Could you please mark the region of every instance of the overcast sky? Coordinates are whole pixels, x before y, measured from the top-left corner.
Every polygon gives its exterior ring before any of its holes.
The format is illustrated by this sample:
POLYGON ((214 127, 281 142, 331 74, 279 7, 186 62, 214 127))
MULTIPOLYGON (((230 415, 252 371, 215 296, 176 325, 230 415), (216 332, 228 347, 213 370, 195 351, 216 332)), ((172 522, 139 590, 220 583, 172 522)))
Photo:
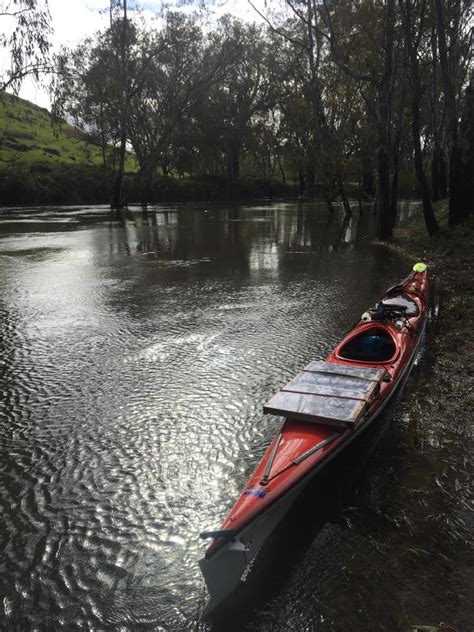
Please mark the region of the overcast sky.
MULTIPOLYGON (((62 45, 75 45, 82 39, 107 25, 109 0, 49 0, 49 4, 54 32, 53 40, 55 50, 62 45)), ((226 13, 230 13, 250 22, 261 22, 260 18, 246 0, 205 0, 206 7, 216 18, 226 13)), ((32 79, 24 82, 19 95, 41 106, 49 108, 50 102, 47 92, 33 83, 32 79)), ((129 0, 129 7, 139 6, 150 20, 161 13, 163 2, 155 0, 129 0)), ((167 5, 185 13, 195 12, 199 7, 199 0, 168 0, 167 5)), ((253 4, 263 9, 265 5, 265 0, 255 0, 253 4)), ((267 1, 267 6, 276 0, 267 1)))

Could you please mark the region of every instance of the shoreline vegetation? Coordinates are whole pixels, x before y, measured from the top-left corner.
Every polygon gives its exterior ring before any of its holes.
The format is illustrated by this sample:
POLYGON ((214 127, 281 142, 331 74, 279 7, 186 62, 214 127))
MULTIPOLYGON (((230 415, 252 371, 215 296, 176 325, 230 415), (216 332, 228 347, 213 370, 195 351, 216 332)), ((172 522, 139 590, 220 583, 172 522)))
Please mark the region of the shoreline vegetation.
MULTIPOLYGON (((71 165, 65 164, 32 163, 0 167, 0 206, 6 206, 108 204, 110 200, 110 182, 100 167, 92 165, 71 165)), ((179 178, 155 175, 150 187, 149 205, 170 202, 198 202, 229 201, 262 198, 295 198, 299 195, 296 185, 284 183, 276 179, 251 177, 236 179, 215 176, 187 177, 179 178)), ((140 183, 132 172, 124 177, 124 205, 140 205, 140 183)))
POLYGON ((436 235, 428 237, 421 217, 406 227, 394 229, 394 239, 386 244, 413 261, 424 255, 428 260, 433 276, 437 283, 440 303, 438 316, 434 323, 434 334, 430 340, 428 355, 421 378, 420 395, 416 402, 417 418, 428 427, 430 420, 442 418, 447 431, 463 436, 467 444, 472 442, 472 411, 474 403, 474 372, 471 365, 474 351, 474 219, 472 215, 460 225, 448 227, 448 199, 435 204, 435 213, 441 229, 436 235))

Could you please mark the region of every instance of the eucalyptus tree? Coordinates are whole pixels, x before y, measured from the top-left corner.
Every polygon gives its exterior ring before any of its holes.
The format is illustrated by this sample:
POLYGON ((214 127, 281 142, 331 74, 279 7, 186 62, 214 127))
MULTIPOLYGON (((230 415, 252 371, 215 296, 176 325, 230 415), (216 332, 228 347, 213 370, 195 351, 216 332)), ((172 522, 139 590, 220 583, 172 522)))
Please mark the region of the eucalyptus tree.
POLYGON ((422 199, 422 206, 425 223, 428 234, 431 235, 438 231, 439 227, 433 209, 431 192, 423 163, 422 142, 421 104, 424 90, 419 59, 420 51, 425 34, 424 27, 426 20, 426 0, 399 0, 399 5, 404 33, 404 41, 406 53, 406 64, 411 95, 411 120, 415 170, 422 199))
MULTIPOLYGON (((213 34, 205 35, 195 20, 178 13, 168 13, 165 29, 155 35, 152 46, 160 51, 149 66, 140 88, 134 96, 130 107, 130 140, 139 164, 143 191, 147 190, 154 173, 160 167, 165 175, 175 168, 181 170, 192 170, 193 164, 184 165, 183 156, 192 157, 199 149, 198 117, 201 105, 207 103, 216 86, 222 82, 228 69, 242 54, 237 42, 217 41, 213 34)), ((212 144, 214 138, 205 141, 212 144)))
MULTIPOLYGON (((53 99, 53 113, 59 121, 66 116, 70 117, 77 126, 89 134, 102 147, 103 161, 107 171, 117 173, 122 154, 122 142, 126 125, 123 121, 124 102, 123 71, 117 57, 117 50, 122 34, 122 25, 114 21, 110 28, 85 39, 73 50, 63 50, 57 58, 57 70, 51 87, 53 99)), ((127 24, 127 84, 126 97, 128 102, 138 88, 143 73, 143 67, 148 65, 147 49, 148 37, 146 32, 142 30, 133 22, 127 24)))
MULTIPOLYGON (((338 79, 348 76, 347 90, 357 92, 374 116, 377 135, 377 199, 378 234, 382 239, 390 236, 392 231, 391 206, 391 105, 393 81, 393 57, 396 21, 395 0, 387 0, 383 4, 370 2, 348 3, 342 0, 284 0, 299 25, 292 35, 259 12, 274 31, 295 44, 300 50, 302 65, 306 66, 308 77, 308 89, 306 97, 313 113, 307 123, 312 125, 311 135, 318 159, 319 177, 332 184, 333 189, 340 194, 347 207, 344 182, 347 159, 352 150, 344 136, 343 126, 337 128, 330 114, 328 118, 328 93, 325 89, 326 77, 333 77, 333 71, 328 68, 332 64, 339 69, 338 79)), ((350 100, 344 98, 340 103, 343 111, 350 100)), ((371 160, 364 159, 365 164, 371 160)))
POLYGON ((131 95, 128 64, 131 43, 130 36, 130 28, 127 10, 127 0, 110 0, 111 32, 116 58, 118 86, 119 106, 119 142, 118 165, 114 181, 111 203, 111 208, 118 209, 123 206, 122 188, 125 169, 126 148, 128 133, 128 117, 131 95))
MULTIPOLYGON (((449 224, 455 224, 463 220, 472 210, 472 174, 466 174, 466 168, 472 158, 473 147, 465 148, 466 141, 461 137, 459 128, 461 95, 468 72, 468 81, 472 82, 472 74, 474 70, 472 64, 472 2, 468 0, 453 0, 448 3, 437 0, 433 0, 436 18, 436 28, 438 39, 439 64, 441 73, 446 115, 446 128, 449 162, 449 224)), ((469 91, 466 96, 466 102, 469 107, 469 91)))
POLYGON ((273 77, 270 61, 271 54, 263 29, 254 25, 247 25, 236 19, 226 15, 221 21, 212 37, 214 47, 224 47, 233 55, 226 59, 219 82, 214 82, 209 91, 206 100, 202 103, 196 120, 201 132, 201 150, 211 156, 210 161, 231 178, 238 178, 241 174, 241 164, 244 150, 252 145, 256 139, 253 133, 261 133, 262 127, 269 119, 267 115, 271 110, 275 102, 273 77), (209 142, 214 146, 209 150, 209 142))
POLYGON ((391 237, 393 224, 391 192, 392 158, 393 154, 392 133, 392 106, 394 75, 394 52, 397 35, 396 22, 395 0, 386 0, 382 3, 364 2, 354 3, 348 8, 347 3, 340 0, 323 0, 321 16, 324 27, 320 29, 322 35, 328 43, 331 58, 336 65, 353 80, 354 89, 360 90, 367 105, 367 111, 373 114, 376 132, 377 189, 376 194, 377 233, 380 239, 391 237))
POLYGON ((49 54, 51 47, 51 39, 52 29, 50 25, 50 16, 47 0, 2 0, 0 4, 0 16, 1 22, 0 47, 4 49, 8 58, 6 70, 0 74, 0 91, 10 89, 17 93, 23 80, 30 75, 39 80, 40 75, 50 71, 49 54))

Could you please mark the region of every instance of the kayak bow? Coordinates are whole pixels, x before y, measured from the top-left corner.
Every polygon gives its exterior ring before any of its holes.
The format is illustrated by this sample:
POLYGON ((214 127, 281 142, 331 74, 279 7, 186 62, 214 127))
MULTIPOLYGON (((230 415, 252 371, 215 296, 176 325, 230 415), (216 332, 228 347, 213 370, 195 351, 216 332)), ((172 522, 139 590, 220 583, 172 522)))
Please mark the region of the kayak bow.
POLYGON ((264 407, 264 412, 284 416, 285 421, 219 530, 202 533, 200 537, 212 539, 199 564, 210 595, 203 613, 206 617, 236 589, 245 570, 270 534, 311 479, 375 420, 410 371, 425 328, 428 310, 429 284, 426 263, 416 263, 412 272, 403 282, 390 288, 378 304, 367 311, 324 361, 312 361, 288 384, 281 389, 264 407))

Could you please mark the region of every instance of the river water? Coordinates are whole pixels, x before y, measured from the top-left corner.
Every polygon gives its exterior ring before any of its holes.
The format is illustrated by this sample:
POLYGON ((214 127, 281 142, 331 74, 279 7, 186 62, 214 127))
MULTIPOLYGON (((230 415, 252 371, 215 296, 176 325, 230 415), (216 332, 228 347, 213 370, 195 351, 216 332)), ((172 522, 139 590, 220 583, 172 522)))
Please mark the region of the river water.
POLYGON ((467 514, 462 503, 467 456, 462 432, 446 431, 440 420, 419 420, 416 405, 418 397, 430 397, 422 378, 430 369, 429 342, 403 394, 386 412, 375 429, 309 489, 258 557, 244 586, 214 622, 199 622, 206 592, 196 563, 205 548, 198 532, 218 527, 279 426, 279 418, 262 415, 262 404, 310 358, 323 358, 369 304, 407 273, 409 263, 370 238, 370 209, 347 225, 319 204, 273 203, 242 206, 181 205, 151 208, 147 216, 137 209, 115 218, 104 208, 2 209, 0 222, 0 630, 38 630, 240 630, 257 631, 402 630, 448 622, 450 630, 467 630, 469 590, 465 583, 467 514))

